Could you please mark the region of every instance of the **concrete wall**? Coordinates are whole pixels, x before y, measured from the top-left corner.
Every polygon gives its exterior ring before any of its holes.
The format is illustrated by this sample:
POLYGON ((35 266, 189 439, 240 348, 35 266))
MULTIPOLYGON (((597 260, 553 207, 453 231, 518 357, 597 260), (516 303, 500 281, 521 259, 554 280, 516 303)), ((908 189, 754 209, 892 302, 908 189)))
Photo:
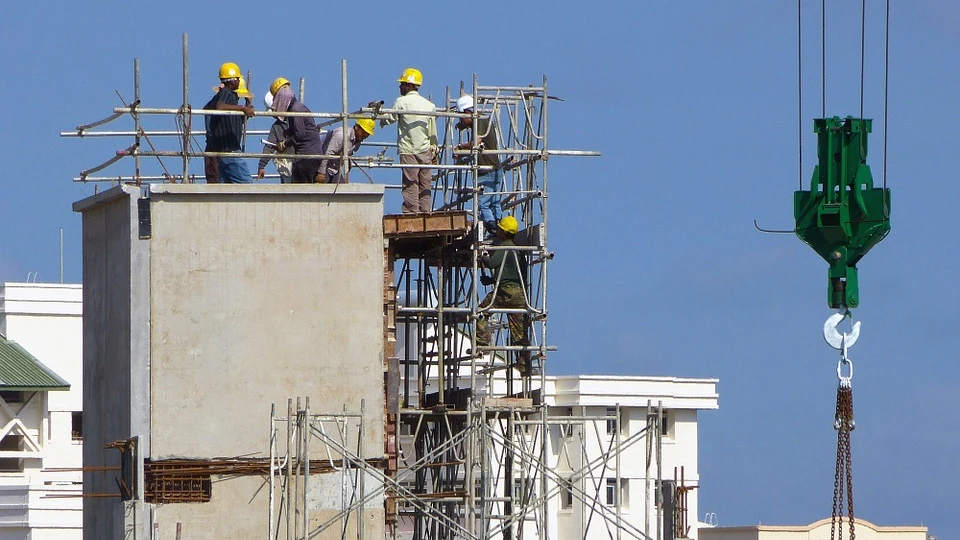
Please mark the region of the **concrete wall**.
MULTIPOLYGON (((151 194, 151 345, 152 458, 232 456, 254 452, 267 455, 270 403, 283 410, 288 396, 309 396, 316 412, 359 411, 361 398, 378 419, 382 413, 382 189, 359 185, 331 186, 308 187, 308 191, 291 194, 289 186, 255 186, 256 192, 224 192, 223 186, 166 186, 151 194)), ((365 435, 367 448, 383 450, 382 422, 369 421, 365 435)))
MULTIPOLYGON (((147 389, 149 385, 149 342, 144 339, 149 329, 149 319, 142 303, 148 296, 147 243, 139 240, 137 233, 137 201, 139 188, 122 185, 74 204, 74 211, 82 212, 83 256, 83 400, 85 440, 83 462, 85 467, 119 466, 120 462, 118 451, 103 449, 107 443, 140 435, 144 454, 149 452, 149 414, 147 389)), ((84 498, 84 539, 93 540, 123 537, 126 523, 124 506, 115 498, 84 498)), ((118 474, 111 472, 86 472, 83 479, 84 493, 116 493, 118 474)), ((143 537, 148 531, 144 523, 137 533, 143 537)))
MULTIPOLYGON (((363 435, 366 457, 383 457, 383 371, 382 300, 383 289, 382 186, 338 185, 153 185, 149 194, 149 238, 140 238, 136 226, 138 189, 118 188, 74 205, 84 213, 85 314, 90 312, 92 345, 84 363, 114 366, 123 374, 119 392, 97 388, 110 397, 90 397, 102 411, 126 406, 144 426, 120 436, 145 435, 145 456, 152 459, 268 456, 270 404, 275 403, 282 412, 288 397, 310 396, 312 413, 359 412, 362 399, 366 410, 363 435), (135 379, 149 367, 149 384, 142 393, 128 391, 130 374, 135 379), (149 410, 135 409, 140 399, 149 403, 149 410), (107 332, 111 326, 127 327, 127 332, 107 332), (122 354, 126 350, 147 351, 145 355, 122 354), (112 288, 95 286, 112 281, 112 288), (123 366, 127 358, 137 365, 123 366)), ((258 477, 216 482, 210 503, 162 505, 154 516, 162 539, 180 522, 190 538, 259 537, 267 531, 267 489, 255 494, 264 481, 258 477)), ((367 527, 367 537, 383 536, 382 505, 373 516, 376 527, 367 527)), ((119 531, 113 526, 109 536, 93 530, 87 538, 116 538, 119 531)))

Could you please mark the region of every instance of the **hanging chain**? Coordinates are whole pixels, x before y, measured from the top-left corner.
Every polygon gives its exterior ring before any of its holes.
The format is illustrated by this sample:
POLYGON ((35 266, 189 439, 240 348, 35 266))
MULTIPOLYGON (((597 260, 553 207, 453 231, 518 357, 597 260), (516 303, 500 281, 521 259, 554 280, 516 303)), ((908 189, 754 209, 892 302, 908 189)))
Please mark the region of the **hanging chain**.
POLYGON ((838 387, 835 422, 834 426, 838 433, 837 442, 837 450, 830 540, 843 539, 843 522, 845 513, 849 526, 849 540, 855 540, 855 527, 853 489, 852 458, 850 433, 855 428, 852 387, 848 384, 841 383, 838 387))
POLYGON ((851 433, 855 427, 852 390, 853 362, 848 354, 849 348, 855 344, 859 337, 860 321, 852 323, 851 332, 839 332, 838 325, 845 319, 852 319, 852 315, 845 306, 837 313, 828 318, 824 325, 824 338, 829 345, 840 352, 840 358, 837 365, 836 371, 839 382, 837 391, 836 408, 834 427, 837 431, 837 447, 830 540, 855 540, 855 526, 853 492, 851 433), (844 538, 843 525, 845 516, 849 527, 849 535, 844 538))

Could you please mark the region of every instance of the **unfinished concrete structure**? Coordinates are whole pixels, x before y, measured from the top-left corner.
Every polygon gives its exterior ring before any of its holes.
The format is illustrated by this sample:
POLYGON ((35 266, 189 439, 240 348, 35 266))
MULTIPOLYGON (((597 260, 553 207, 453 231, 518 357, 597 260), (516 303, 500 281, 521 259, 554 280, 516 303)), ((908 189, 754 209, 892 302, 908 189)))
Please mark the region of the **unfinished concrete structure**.
MULTIPOLYGON (((271 441, 267 428, 271 406, 299 394, 337 405, 335 413, 369 411, 361 432, 347 435, 363 440, 372 457, 383 456, 383 385, 382 308, 382 186, 286 186, 122 185, 74 204, 83 215, 84 343, 85 414, 89 417, 84 458, 86 495, 116 493, 118 481, 125 503, 98 497, 85 499, 84 538, 172 538, 178 525, 193 538, 255 537, 266 534, 270 490, 265 488, 271 441), (121 467, 119 471, 98 471, 93 467, 121 467), (103 448, 115 442, 118 450, 103 448)), ((369 506, 367 527, 383 536, 383 506, 369 506)), ((310 520, 324 517, 317 508, 310 520)))

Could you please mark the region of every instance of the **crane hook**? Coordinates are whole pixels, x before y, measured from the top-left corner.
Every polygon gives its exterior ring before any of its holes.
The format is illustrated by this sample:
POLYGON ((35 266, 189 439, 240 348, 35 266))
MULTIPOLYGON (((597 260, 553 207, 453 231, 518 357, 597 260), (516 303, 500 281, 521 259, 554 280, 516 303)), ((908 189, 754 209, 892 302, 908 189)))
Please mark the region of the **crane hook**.
POLYGON ((829 317, 824 324, 823 331, 824 338, 828 345, 835 349, 844 351, 848 348, 853 346, 859 337, 861 321, 852 322, 850 333, 843 333, 838 330, 839 324, 846 318, 852 318, 851 314, 846 307, 842 307, 839 312, 834 314, 829 317))

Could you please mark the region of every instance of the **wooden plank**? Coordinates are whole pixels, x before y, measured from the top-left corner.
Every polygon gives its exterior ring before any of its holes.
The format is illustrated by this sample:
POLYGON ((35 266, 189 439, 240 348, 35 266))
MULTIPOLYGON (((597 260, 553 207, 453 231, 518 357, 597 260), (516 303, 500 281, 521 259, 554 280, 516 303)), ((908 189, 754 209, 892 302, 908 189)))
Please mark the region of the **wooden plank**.
POLYGON ((490 397, 485 400, 486 407, 505 408, 533 408, 533 400, 529 398, 520 398, 502 397, 498 398, 490 397))
POLYGON ((383 229, 385 237, 430 236, 463 236, 469 228, 466 211, 454 211, 452 212, 442 212, 418 214, 393 214, 385 215, 383 219, 383 229))

